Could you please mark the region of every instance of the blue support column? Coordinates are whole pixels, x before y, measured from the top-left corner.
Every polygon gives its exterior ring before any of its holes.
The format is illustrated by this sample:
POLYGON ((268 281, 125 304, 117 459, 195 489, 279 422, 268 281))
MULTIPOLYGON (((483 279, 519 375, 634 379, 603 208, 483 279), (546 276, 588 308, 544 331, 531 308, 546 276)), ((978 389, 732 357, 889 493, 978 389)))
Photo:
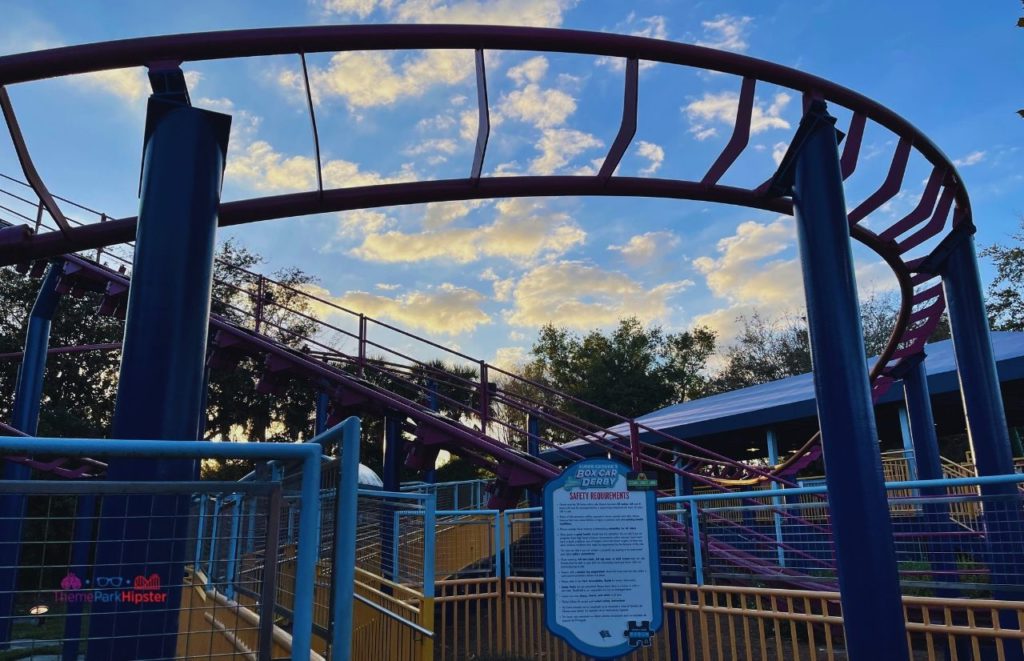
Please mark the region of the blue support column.
MULTIPOLYGON (((40 287, 28 321, 22 365, 19 371, 13 407, 12 426, 32 436, 36 435, 44 382, 44 378, 51 325, 61 296, 56 290, 63 268, 63 262, 53 262, 48 268, 40 287)), ((20 465, 10 465, 25 470, 27 475, 28 469, 20 465)))
MULTIPOLYGON (((77 501, 72 539, 72 555, 69 571, 82 579, 89 574, 88 562, 93 540, 95 516, 96 497, 91 495, 79 495, 77 501)), ((80 602, 68 602, 66 609, 62 650, 62 661, 77 661, 81 645, 82 613, 84 604, 80 602)))
POLYGON ((202 553, 203 540, 205 529, 206 509, 208 498, 208 494, 200 494, 199 507, 193 567, 197 572, 200 568, 202 553))
MULTIPOLYGON (((773 514, 777 553, 777 560, 780 567, 786 567, 786 561, 784 548, 783 525, 781 512, 775 511, 773 514)), ((778 445, 776 435, 774 431, 769 429, 766 434, 769 464, 773 467, 779 464, 778 445)), ((783 503, 783 499, 775 495, 772 499, 773 506, 777 508, 781 507, 783 503)), ((770 483, 770 489, 773 491, 778 490, 781 486, 773 479, 770 483)))
POLYGON ((943 479, 943 473, 928 384, 926 368, 922 358, 902 376, 904 390, 906 415, 912 444, 916 479, 924 480, 943 479))
MULTIPOLYGON (((527 419, 527 451, 530 456, 539 458, 540 454, 539 446, 540 432, 540 421, 534 414, 529 413, 527 419)), ((541 506, 542 495, 537 491, 533 490, 528 490, 528 502, 530 507, 537 507, 541 506)))
MULTIPOLYGON (((943 472, 931 403, 923 351, 909 363, 902 374, 905 402, 905 413, 912 446, 916 479, 928 480, 943 479, 943 472)), ((953 583, 957 582, 955 555, 940 539, 928 543, 929 560, 936 581, 953 583)), ((926 503, 923 508, 926 530, 941 534, 956 528, 950 518, 948 502, 926 503)), ((947 494, 946 489, 940 488, 922 488, 919 493, 925 498, 944 498, 947 494)), ((957 596, 955 590, 939 589, 938 596, 947 597, 957 596)))
MULTIPOLYGON (((684 616, 680 622, 675 616, 666 615, 665 622, 667 623, 669 638, 669 661, 688 661, 689 655, 686 620, 684 616), (680 649, 682 654, 677 654, 680 649)), ((692 495, 692 483, 690 479, 679 473, 674 473, 674 496, 679 497, 686 495, 692 495)), ((675 582, 687 583, 690 579, 688 569, 685 563, 680 562, 677 569, 679 578, 675 582)), ((681 527, 685 525, 685 516, 682 510, 683 505, 679 503, 674 506, 679 510, 676 514, 676 522, 681 527)), ((674 463, 675 468, 682 469, 684 465, 683 457, 677 457, 674 463)), ((666 580, 663 567, 663 581, 666 580)))
POLYGON ((918 479, 917 463, 916 459, 915 446, 911 432, 908 412, 905 407, 898 408, 898 415, 902 442, 908 477, 907 479, 913 481, 918 479))
MULTIPOLYGON (((436 380, 431 379, 427 381, 428 394, 428 408, 435 412, 439 410, 438 388, 436 380)), ((429 484, 436 484, 436 468, 432 467, 424 472, 424 481, 429 484)))
POLYGON ((246 528, 246 553, 252 553, 255 549, 255 535, 257 524, 257 508, 258 502, 255 497, 251 497, 247 502, 248 516, 248 520, 246 528))
MULTIPOLYGON (((946 258, 942 274, 967 425, 967 430, 979 476, 1010 474, 1014 472, 1012 452, 999 381, 990 338, 983 292, 970 229, 961 226, 946 258)), ((1003 487, 990 487, 989 492, 993 494, 1015 492, 1015 487, 1010 485, 1003 487)))
MULTIPOLYGON (((998 375, 990 338, 985 304, 972 235, 974 228, 964 221, 941 246, 945 259, 942 269, 943 287, 947 304, 969 440, 979 476, 1014 474, 1012 451, 998 375)), ((1015 484, 981 486, 990 578, 996 599, 1016 599, 1020 592, 996 586, 1010 586, 1019 589, 1024 570, 1024 529, 1020 509, 1020 494, 1015 484)), ((1018 629, 1019 623, 1014 612, 1000 611, 1000 621, 1003 628, 1018 629)), ((1024 658, 1020 646, 1006 646, 1013 649, 1006 658, 1016 660, 1024 658)))
POLYGON ((328 410, 330 402, 329 396, 322 392, 317 394, 315 418, 315 435, 321 435, 327 428, 328 414, 328 410))
POLYGON ((238 546, 242 513, 243 500, 240 495, 235 495, 231 500, 231 525, 230 536, 228 544, 227 563, 224 593, 230 599, 234 599, 236 577, 238 546))
MULTIPOLYGON (((140 208, 112 435, 116 438, 184 440, 194 439, 200 424, 217 218, 231 117, 190 107, 180 69, 149 72, 155 86, 170 90, 149 99, 143 153, 140 208)), ((103 504, 97 550, 97 570, 119 576, 158 575, 167 592, 166 603, 127 607, 116 603, 93 604, 88 658, 165 658, 173 656, 177 638, 178 614, 187 550, 189 498, 177 496, 106 498, 103 504)), ((108 480, 189 480, 198 477, 198 465, 192 460, 163 460, 117 459, 108 466, 108 480)))
POLYGON ((335 520, 335 549, 334 566, 336 574, 333 590, 332 636, 331 659, 351 659, 356 551, 356 525, 358 498, 358 477, 360 458, 360 422, 358 418, 350 417, 342 423, 343 435, 341 459, 342 463, 335 520))
MULTIPOLYGON (((402 416, 396 412, 388 411, 384 418, 384 455, 382 480, 384 492, 400 492, 400 473, 403 454, 402 449, 402 416)), ((391 550, 396 548, 398 537, 396 530, 397 517, 395 507, 384 498, 378 514, 381 539, 381 549, 391 550)), ((380 571, 383 576, 393 577, 398 574, 398 553, 382 553, 380 571)))
POLYGON ((782 163, 777 181, 785 186, 791 181, 803 276, 819 424, 821 431, 848 655, 853 659, 908 660, 904 619, 892 531, 878 448, 878 439, 868 378, 834 119, 828 114, 822 101, 812 102, 782 163))
MULTIPOLYGON (((28 320, 22 363, 18 375, 13 408, 12 426, 30 435, 36 436, 40 409, 51 324, 61 296, 56 290, 63 267, 61 262, 53 262, 47 269, 28 320)), ((3 537, 0 541, 0 649, 5 649, 10 638, 15 592, 17 585, 17 568, 19 564, 22 527, 25 507, 25 496, 12 494, 0 497, 0 521, 5 521, 3 537)), ((31 470, 26 466, 12 462, 3 462, 3 479, 10 480, 26 480, 31 478, 31 470)))
POLYGON ((216 496, 212 516, 209 552, 208 553, 206 573, 210 584, 216 586, 216 550, 218 545, 220 517, 222 506, 222 501, 220 496, 216 496))

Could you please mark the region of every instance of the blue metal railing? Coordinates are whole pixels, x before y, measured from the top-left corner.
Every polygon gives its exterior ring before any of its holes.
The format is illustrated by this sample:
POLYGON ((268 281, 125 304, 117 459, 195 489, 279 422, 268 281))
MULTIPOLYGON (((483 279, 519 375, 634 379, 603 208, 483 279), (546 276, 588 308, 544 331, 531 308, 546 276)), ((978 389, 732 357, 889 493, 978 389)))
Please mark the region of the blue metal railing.
POLYGON ((298 461, 302 465, 301 488, 303 506, 300 513, 295 583, 295 605, 292 626, 292 659, 308 659, 311 646, 313 619, 314 584, 319 534, 320 511, 318 498, 321 452, 318 446, 307 444, 286 444, 226 443, 201 441, 78 439, 31 437, 3 437, 0 441, 0 451, 6 454, 47 454, 67 456, 204 459, 232 459, 298 461))

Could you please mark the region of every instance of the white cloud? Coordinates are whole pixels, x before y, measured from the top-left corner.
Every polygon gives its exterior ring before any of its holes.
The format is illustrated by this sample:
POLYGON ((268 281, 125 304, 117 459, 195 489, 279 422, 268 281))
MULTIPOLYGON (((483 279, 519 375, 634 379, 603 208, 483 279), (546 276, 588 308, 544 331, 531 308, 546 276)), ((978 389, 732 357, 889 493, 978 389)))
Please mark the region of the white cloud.
MULTIPOLYGON (((401 99, 421 96, 435 86, 457 84, 469 78, 474 69, 472 51, 430 50, 418 55, 401 55, 380 51, 354 51, 335 53, 326 68, 313 67, 309 73, 311 90, 317 103, 322 103, 333 97, 342 98, 351 110, 390 105, 401 99)), ((303 80, 295 70, 282 70, 277 77, 278 83, 287 89, 304 93, 303 80)))
POLYGON ((382 232, 392 228, 397 222, 385 213, 371 209, 358 209, 338 213, 339 221, 338 225, 337 236, 343 238, 362 237, 368 234, 382 232))
MULTIPOLYGON (((742 315, 748 317, 756 311, 767 312, 769 316, 803 310, 805 303, 802 273, 799 258, 782 256, 795 244, 795 225, 792 217, 782 216, 771 222, 761 223, 750 221, 740 224, 733 235, 721 239, 716 246, 716 255, 701 257, 693 261, 694 267, 705 276, 706 283, 713 295, 727 303, 723 306, 694 318, 694 323, 707 325, 718 332, 720 342, 729 343, 741 329, 735 320, 742 315)), ((883 262, 855 262, 856 277, 861 295, 894 289, 896 283, 891 271, 883 262)))
POLYGON ((690 280, 667 282, 650 288, 622 273, 607 271, 596 266, 580 262, 564 261, 539 266, 526 273, 516 284, 512 295, 513 307, 503 313, 509 323, 518 326, 536 327, 551 322, 566 327, 584 330, 612 325, 624 317, 635 316, 645 322, 667 319, 670 313, 669 299, 693 284, 690 280))
MULTIPOLYGON (((717 135, 717 128, 708 123, 720 123, 731 129, 735 122, 739 103, 739 95, 734 92, 712 93, 708 92, 700 99, 692 102, 682 108, 687 115, 691 125, 689 130, 699 141, 717 135)), ((791 125, 780 115, 792 98, 788 94, 781 92, 774 95, 770 104, 766 107, 755 99, 752 110, 750 132, 756 134, 773 128, 786 129, 791 125)))
MULTIPOLYGON (((271 144, 263 140, 257 140, 233 150, 227 162, 226 173, 227 177, 258 191, 276 192, 314 189, 316 185, 316 166, 313 157, 295 155, 291 156, 276 151, 271 144)), ((363 171, 357 163, 340 159, 332 159, 321 164, 324 188, 351 187, 415 180, 415 174, 407 167, 398 173, 388 176, 372 171, 363 171)))
POLYGON ((954 160, 954 165, 961 167, 969 167, 981 162, 984 158, 987 152, 978 150, 972 152, 963 158, 954 160))
POLYGON ((484 257, 499 257, 517 261, 546 257, 558 257, 585 240, 586 233, 574 223, 567 214, 548 211, 544 204, 522 199, 507 199, 496 202, 497 217, 491 224, 475 227, 452 227, 415 233, 395 231, 367 234, 360 245, 350 252, 355 256, 370 261, 389 263, 414 262, 443 259, 462 264, 474 262, 484 257))
POLYGON ((619 252, 629 263, 637 266, 650 264, 671 252, 680 245, 680 238, 670 231, 655 231, 633 236, 624 245, 609 245, 607 249, 619 252))
POLYGON ((364 19, 379 7, 387 4, 378 0, 322 0, 322 7, 324 11, 330 13, 354 15, 364 19))
MULTIPOLYGON (((435 86, 457 84, 469 79, 475 69, 472 51, 431 50, 420 53, 400 54, 384 52, 344 52, 334 55, 326 69, 314 68, 310 73, 311 85, 319 102, 333 96, 342 98, 351 110, 393 104, 403 99, 419 97, 435 86)), ((576 0, 464 0, 451 2, 439 0, 322 0, 321 8, 328 14, 353 15, 364 19, 377 12, 390 23, 435 23, 556 27, 562 24, 564 12, 576 4, 576 0)), ((287 89, 302 90, 302 78, 294 71, 283 71, 278 76, 278 82, 287 89)))
POLYGON ((408 155, 419 155, 437 153, 441 153, 449 155, 454 154, 457 149, 457 145, 454 140, 446 138, 435 138, 426 140, 404 150, 404 153, 408 155))
MULTIPOLYGON (((575 99, 567 93, 557 89, 544 89, 534 82, 502 96, 497 105, 496 112, 503 118, 513 119, 528 123, 542 129, 562 125, 571 114, 575 112, 577 105, 575 99)), ((476 126, 474 121, 473 134, 475 135, 476 126)))
POLYGON ((548 59, 544 56, 540 55, 531 58, 521 63, 510 68, 507 73, 508 77, 514 81, 517 85, 521 86, 531 83, 537 83, 545 76, 549 66, 548 59))
POLYGON ((798 259, 772 259, 792 246, 795 236, 795 226, 791 217, 783 216, 769 223, 749 221, 741 223, 734 234, 719 241, 716 247, 717 257, 704 256, 694 260, 693 264, 706 278, 708 287, 715 296, 737 301, 786 306, 791 306, 802 300, 802 289, 798 259), (751 277, 756 272, 759 277, 751 277))
POLYGON ((511 346, 507 347, 500 347, 496 350, 494 359, 490 363, 499 368, 507 371, 514 372, 518 368, 529 362, 529 355, 526 349, 520 346, 511 346))
MULTIPOLYGON (((491 113, 491 125, 497 126, 507 119, 516 120, 531 124, 538 128, 549 128, 562 125, 570 115, 574 113, 577 107, 575 98, 563 90, 550 88, 542 88, 540 82, 546 74, 548 67, 548 59, 543 56, 535 56, 508 70, 508 75, 516 84, 518 88, 504 95, 499 99, 491 113)), ((475 137, 477 121, 475 116, 467 110, 463 115, 462 136, 466 138, 475 137)))
POLYGON ((455 221, 464 217, 474 210, 488 203, 488 200, 468 200, 466 201, 455 201, 430 203, 426 205, 423 223, 424 228, 430 230, 443 228, 455 221))
POLYGON ((500 279, 493 282, 494 298, 496 301, 503 302, 510 300, 515 285, 515 281, 512 277, 507 279, 500 279))
MULTIPOLYGON (((667 20, 665 16, 655 15, 639 19, 634 12, 630 12, 625 21, 615 26, 613 31, 617 33, 626 33, 630 35, 663 40, 668 39, 667 20)), ((602 56, 595 61, 600 66, 606 66, 615 71, 622 71, 625 67, 625 58, 602 56)), ((642 61, 638 64, 640 69, 645 69, 655 66, 657 62, 647 61, 642 61)))
MULTIPOLYGON (((70 76, 66 79, 81 89, 98 90, 115 96, 129 102, 137 102, 149 97, 152 91, 145 67, 105 70, 70 76)), ((201 79, 201 74, 196 71, 189 70, 184 72, 186 84, 191 92, 201 79)))
MULTIPOLYGON (((386 318, 409 327, 433 333, 452 335, 473 331, 479 326, 492 323, 492 319, 479 307, 487 300, 484 295, 474 290, 446 283, 436 287, 392 297, 353 290, 340 296, 333 296, 323 287, 309 286, 310 292, 343 307, 375 317, 386 318)), ((326 306, 316 310, 319 315, 331 315, 333 308, 326 306)))
POLYGON ((727 14, 721 14, 712 19, 701 23, 705 37, 697 42, 698 45, 744 53, 748 47, 746 40, 746 33, 752 20, 749 16, 738 17, 727 14))
POLYGON ((641 169, 640 174, 646 176, 653 175, 661 166, 664 160, 665 154, 663 148, 657 144, 641 140, 637 143, 636 154, 650 161, 648 166, 641 169))
POLYGON ((562 128, 556 129, 544 129, 536 147, 542 153, 530 163, 530 173, 541 175, 549 175, 564 167, 576 156, 588 150, 604 146, 603 142, 593 135, 573 129, 562 128))
POLYGON ((379 5, 389 5, 390 13, 399 22, 495 25, 544 27, 557 27, 561 25, 564 12, 576 4, 576 0, 465 0, 452 2, 444 0, 407 0, 403 2, 384 0, 379 5))
POLYGON ((401 288, 403 285, 392 283, 377 283, 374 288, 384 291, 395 291, 401 288))
POLYGON ((780 165, 788 149, 788 143, 784 142, 776 142, 772 148, 772 157, 776 165, 780 165))

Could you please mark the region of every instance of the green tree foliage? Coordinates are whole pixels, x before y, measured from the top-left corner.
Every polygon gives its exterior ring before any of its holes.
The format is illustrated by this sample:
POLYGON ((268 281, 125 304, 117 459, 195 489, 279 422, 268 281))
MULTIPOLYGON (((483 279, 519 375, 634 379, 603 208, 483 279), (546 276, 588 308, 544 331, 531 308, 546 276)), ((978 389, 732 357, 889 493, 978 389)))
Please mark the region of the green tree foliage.
MULTIPOLYGON (((235 369, 211 370, 207 404, 206 439, 242 439, 260 441, 291 441, 308 438, 313 434, 316 393, 307 383, 295 380, 284 381, 273 394, 260 394, 255 390, 262 373, 262 360, 257 358, 244 358, 235 369)), ((317 332, 317 324, 306 317, 313 316, 309 299, 302 295, 302 287, 316 281, 312 276, 294 268, 278 270, 272 277, 282 285, 273 285, 264 279, 262 285, 246 271, 263 261, 259 255, 228 241, 219 249, 211 311, 241 326, 255 329, 255 313, 259 307, 260 332, 291 348, 302 350, 317 332)))
MULTIPOLYGON (((791 314, 784 314, 775 318, 768 318, 756 313, 748 317, 739 317, 742 329, 735 342, 725 349, 723 365, 711 380, 711 391, 724 392, 809 372, 812 368, 808 331, 805 319, 791 314)), ((894 294, 874 294, 861 303, 861 317, 866 357, 878 356, 885 348, 896 324, 900 299, 894 294)), ((933 342, 950 338, 948 321, 945 315, 929 340, 933 342)))
MULTIPOLYGON (((300 381, 286 381, 275 395, 257 394, 255 386, 262 372, 262 364, 255 358, 244 358, 236 368, 211 371, 205 438, 281 441, 307 438, 313 433, 315 394, 310 386, 300 381)), ((120 355, 119 351, 94 351, 79 353, 51 354, 47 359, 39 431, 40 435, 102 437, 109 435, 115 402, 120 355)), ((300 295, 301 287, 314 282, 312 277, 298 269, 283 269, 273 275, 286 286, 265 286, 260 331, 296 349, 303 349, 302 337, 315 335, 316 325, 304 316, 312 313, 307 299, 300 295)), ((212 312, 252 329, 257 287, 255 279, 243 271, 260 263, 261 257, 229 241, 219 249, 212 312)), ((121 342, 124 322, 95 314, 101 298, 97 293, 86 293, 80 296, 62 296, 51 328, 50 347, 121 342)), ((29 314, 41 282, 5 267, 0 275, 0 354, 22 351, 29 314)), ((0 400, 0 413, 6 421, 10 419, 20 357, 0 361, 0 391, 8 394, 0 400)), ((248 470, 244 464, 233 467, 223 465, 224 479, 248 470)), ((216 463, 203 468, 218 471, 216 463)))
MULTIPOLYGON (((706 365, 715 348, 715 333, 704 327, 677 333, 668 333, 658 326, 645 327, 635 318, 623 319, 611 333, 594 330, 581 337, 565 329, 549 325, 543 328, 531 351, 532 359, 525 367, 525 376, 567 394, 623 416, 634 417, 671 403, 703 396, 707 389, 706 365)), ((577 417, 604 426, 617 423, 618 419, 568 399, 551 403, 549 394, 536 391, 535 396, 577 417)))
POLYGON ((727 347, 724 353, 724 364, 711 381, 711 389, 716 392, 726 392, 757 384, 769 382, 810 371, 811 363, 808 332, 804 320, 789 315, 774 319, 768 319, 757 313, 747 317, 740 317, 738 321, 742 324, 742 329, 734 343, 727 347))
POLYGON ((996 330, 1024 331, 1024 218, 1020 222, 1020 229, 1012 237, 1016 244, 1008 246, 994 245, 986 247, 981 253, 982 256, 991 258, 996 268, 996 276, 988 289, 988 299, 987 304, 992 328, 996 330))
MULTIPOLYGON (((50 354, 47 362, 38 430, 40 435, 102 437, 108 435, 113 413, 120 353, 116 351, 93 351, 84 353, 50 354)), ((86 293, 79 297, 62 295, 51 327, 50 348, 90 344, 121 342, 124 323, 114 318, 97 316, 95 312, 100 300, 100 294, 86 293)), ((20 352, 24 345, 29 315, 42 281, 22 275, 8 267, 0 271, 0 353, 20 352)), ((6 421, 10 421, 18 371, 21 361, 20 355, 0 361, 0 415, 6 421)))

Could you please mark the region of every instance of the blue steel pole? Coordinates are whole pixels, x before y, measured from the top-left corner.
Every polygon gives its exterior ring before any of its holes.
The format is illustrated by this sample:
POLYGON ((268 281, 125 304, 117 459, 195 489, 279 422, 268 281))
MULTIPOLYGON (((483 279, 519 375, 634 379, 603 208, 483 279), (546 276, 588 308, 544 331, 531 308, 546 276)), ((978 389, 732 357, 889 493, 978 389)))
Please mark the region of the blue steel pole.
MULTIPOLYGON (((217 219, 231 117, 190 107, 185 94, 154 95, 149 100, 144 144, 139 216, 112 435, 120 439, 194 439, 200 425, 217 219)), ((157 575, 168 588, 166 603, 123 609, 116 604, 94 604, 90 624, 89 658, 133 657, 139 660, 174 656, 185 561, 189 501, 183 496, 105 498, 97 548, 97 563, 120 576, 157 575)), ((193 460, 149 460, 125 458, 110 462, 108 480, 194 480, 199 469, 193 460)))
MULTIPOLYGON (((969 439, 979 477, 1014 473, 1013 458, 999 380, 990 339, 987 315, 972 234, 973 228, 964 222, 955 231, 942 270, 943 286, 947 305, 969 439)), ((1024 567, 1024 555, 1021 551, 1024 533, 1018 490, 1012 485, 995 484, 982 486, 983 512, 993 591, 997 599, 1014 599, 1016 594, 1006 586, 1019 587, 1024 567)), ((1000 611, 1001 626, 1019 630, 1020 625, 1014 611, 1000 611)), ((1019 646, 1008 646, 1013 648, 1008 658, 1015 660, 1024 659, 1024 653, 1019 646)))
POLYGON ((315 417, 315 434, 320 435, 327 429, 328 415, 328 410, 330 401, 329 396, 322 392, 317 394, 315 417))
POLYGON ((822 101, 814 101, 805 115, 780 170, 783 176, 789 168, 793 178, 793 200, 802 267, 819 424, 821 431, 847 647, 850 659, 908 660, 903 610, 892 531, 878 447, 878 438, 869 386, 843 186, 833 117, 829 116, 822 101))
MULTIPOLYGON (((384 491, 395 492, 400 491, 400 471, 402 458, 401 447, 402 443, 401 418, 396 412, 388 411, 384 418, 384 430, 385 434, 383 472, 382 480, 384 491)), ((381 533, 381 549, 389 550, 396 546, 397 538, 395 531, 395 508, 387 499, 383 499, 379 513, 379 526, 381 533)), ((398 569, 398 553, 382 553, 380 571, 383 576, 396 576, 398 569)))
MULTIPOLYGON (((780 567, 786 567, 786 562, 784 549, 783 526, 781 512, 776 509, 782 506, 782 499, 774 495, 772 502, 776 510, 773 514, 775 533, 777 548, 777 559, 780 567)), ((778 445, 776 435, 774 430, 768 430, 766 436, 769 464, 774 467, 779 464, 778 445)), ((773 491, 778 490, 780 486, 776 481, 772 480, 769 487, 773 491)))
MULTIPOLYGON (((68 570, 81 578, 88 574, 88 562, 93 534, 96 497, 92 495, 78 495, 73 530, 71 566, 68 570)), ((76 661, 79 657, 83 602, 72 601, 67 603, 62 650, 62 661, 76 661)))
MULTIPOLYGON (((943 478, 941 460, 930 398, 926 368, 923 357, 917 360, 902 376, 907 420, 912 445, 915 471, 910 478, 924 480, 939 480, 943 478)), ((941 542, 930 542, 929 547, 929 557, 938 581, 952 583, 958 580, 955 561, 951 560, 951 554, 943 552, 941 542)), ((948 502, 929 503, 926 499, 923 510, 927 529, 942 533, 952 529, 948 502)), ((921 496, 940 499, 947 495, 946 489, 933 487, 920 490, 921 496)), ((955 590, 939 589, 938 596, 951 597, 955 595, 955 590)))
MULTIPOLYGON (((958 242, 947 255, 942 274, 944 291, 947 303, 969 439, 979 475, 996 475, 1014 472, 1011 446, 997 371, 990 339, 984 299, 973 241, 968 230, 962 227, 958 232, 958 242)), ((1013 492, 1012 487, 990 491, 993 495, 1013 492)))
POLYGON ((339 661, 351 659, 356 546, 356 519, 357 515, 360 430, 359 418, 351 417, 342 423, 343 429, 342 470, 338 488, 335 540, 334 575, 334 608, 331 659, 339 661))
POLYGON ((230 599, 234 599, 238 546, 243 500, 241 495, 236 495, 231 499, 232 507, 232 519, 228 549, 225 585, 225 595, 230 599))
POLYGON ((916 477, 911 479, 931 480, 943 478, 943 473, 928 384, 925 363, 921 360, 903 375, 904 396, 910 434, 912 442, 916 477))
MULTIPOLYGON (((689 659, 685 621, 679 622, 675 616, 665 617, 668 625, 670 644, 669 655, 670 661, 680 660, 685 661, 689 659), (682 649, 682 657, 676 652, 682 649)), ((673 474, 674 482, 674 496, 681 497, 693 490, 688 488, 690 480, 678 472, 673 474)), ((676 520, 678 525, 684 526, 684 515, 681 507, 677 506, 676 520)), ((684 563, 679 563, 678 572, 681 577, 687 577, 687 568, 684 563)), ((677 457, 674 463, 675 468, 682 469, 684 465, 683 457, 677 457)), ((686 578, 679 581, 684 583, 686 578)), ((663 578, 665 572, 663 567, 663 578)))
POLYGON ((898 415, 905 462, 907 467, 908 480, 914 480, 918 479, 915 447, 909 421, 909 414, 905 407, 898 408, 898 415))
MULTIPOLYGON (((539 448, 540 428, 540 421, 534 414, 529 413, 527 419, 527 452, 531 456, 539 458, 540 454, 539 448)), ((528 490, 528 504, 532 507, 540 507, 542 498, 538 490, 528 490)))
MULTIPOLYGON (((18 376, 13 407, 12 426, 32 436, 36 435, 40 408, 51 325, 60 297, 56 289, 63 267, 59 261, 50 264, 38 292, 28 320, 22 363, 18 376)), ((15 494, 0 496, 0 520, 5 521, 4 539, 0 543, 0 649, 4 648, 10 639, 12 618, 20 553, 21 536, 25 505, 25 497, 15 494)), ((3 480, 27 480, 32 476, 28 466, 12 462, 3 462, 3 480)))
POLYGON ((202 552, 203 536, 205 528, 206 508, 208 498, 207 494, 200 494, 195 550, 193 566, 195 571, 199 571, 202 552))
MULTIPOLYGON (((55 262, 50 264, 41 285, 29 317, 22 363, 19 373, 14 400, 12 419, 12 426, 32 436, 36 435, 43 388, 51 324, 61 297, 56 288, 63 270, 63 263, 55 262)), ((29 470, 19 464, 7 464, 25 470, 29 470)))
MULTIPOLYGON (((428 408, 436 413, 439 409, 438 386, 435 380, 431 379, 427 381, 428 408)), ((424 481, 429 484, 436 484, 436 467, 432 466, 424 472, 424 481)))
POLYGON ((210 585, 216 585, 216 577, 215 573, 216 567, 216 551, 218 540, 220 520, 222 505, 221 496, 216 496, 215 500, 212 517, 210 541, 206 573, 210 585))
POLYGON ((247 532, 246 547, 246 553, 252 553, 255 549, 255 535, 257 523, 257 500, 251 497, 248 502, 248 522, 246 528, 247 532))

